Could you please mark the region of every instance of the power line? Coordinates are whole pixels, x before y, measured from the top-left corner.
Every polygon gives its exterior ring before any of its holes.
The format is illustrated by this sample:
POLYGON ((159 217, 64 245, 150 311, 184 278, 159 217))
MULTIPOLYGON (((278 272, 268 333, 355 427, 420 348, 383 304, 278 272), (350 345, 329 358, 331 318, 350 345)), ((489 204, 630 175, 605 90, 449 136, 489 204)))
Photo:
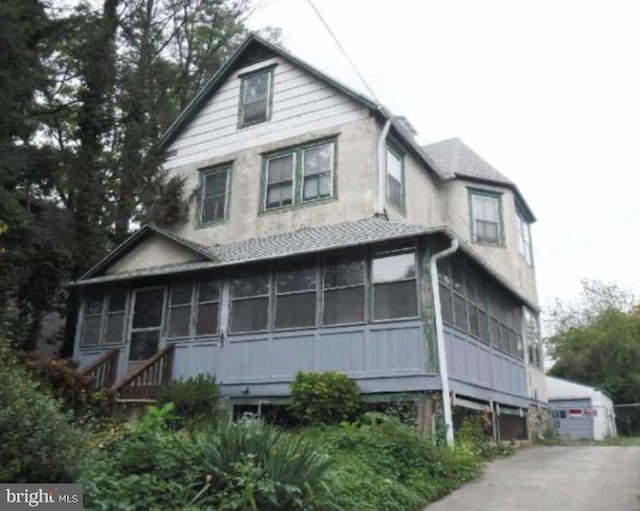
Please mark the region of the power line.
POLYGON ((340 50, 344 56, 348 61, 374 100, 379 105, 380 103, 372 89, 368 84, 363 75, 361 74, 356 65, 342 45, 337 37, 312 0, 308 0, 308 2, 340 50))

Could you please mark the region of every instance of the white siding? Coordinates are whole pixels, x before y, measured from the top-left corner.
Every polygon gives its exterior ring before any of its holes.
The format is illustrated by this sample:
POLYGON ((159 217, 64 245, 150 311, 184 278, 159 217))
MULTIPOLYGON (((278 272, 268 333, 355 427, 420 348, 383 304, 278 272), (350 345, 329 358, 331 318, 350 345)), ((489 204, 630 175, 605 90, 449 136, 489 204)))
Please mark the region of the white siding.
POLYGON ((167 149, 178 153, 168 159, 165 166, 173 168, 239 151, 246 148, 265 145, 280 140, 348 123, 366 118, 369 114, 368 110, 332 87, 278 57, 274 58, 237 70, 220 88, 167 149), (272 118, 268 121, 244 128, 238 128, 238 117, 241 81, 238 75, 276 63, 274 70, 272 118))

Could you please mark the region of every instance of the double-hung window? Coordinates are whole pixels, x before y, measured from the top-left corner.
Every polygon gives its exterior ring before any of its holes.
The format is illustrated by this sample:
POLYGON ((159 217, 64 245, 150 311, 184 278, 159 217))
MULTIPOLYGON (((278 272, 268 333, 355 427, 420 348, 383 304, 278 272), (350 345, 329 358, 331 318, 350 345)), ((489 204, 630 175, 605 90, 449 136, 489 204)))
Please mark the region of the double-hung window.
POLYGON ((295 179, 296 153, 292 152, 287 154, 271 157, 266 160, 266 186, 265 209, 274 209, 293 204, 295 179))
POLYGON ((518 210, 516 216, 518 235, 518 245, 520 254, 523 256, 529 265, 533 264, 531 235, 529 222, 525 218, 523 213, 518 210))
POLYGON ((361 257, 347 258, 341 257, 329 257, 325 259, 323 284, 324 290, 324 311, 323 324, 332 325, 365 322, 365 260, 361 257))
POLYGON ((318 200, 334 197, 335 149, 335 140, 325 142, 313 143, 284 150, 265 158, 265 187, 263 208, 265 211, 293 205, 312 202, 318 200))
POLYGON ((415 253, 413 249, 400 249, 378 253, 373 256, 371 277, 373 289, 373 320, 382 320, 396 318, 406 318, 418 316, 415 253))
POLYGON ((388 145, 386 151, 387 188, 387 200, 398 209, 404 211, 405 198, 404 197, 405 192, 404 183, 403 160, 403 155, 394 148, 388 145))
POLYGON ((503 229, 501 219, 501 211, 500 194, 493 193, 488 191, 470 190, 470 194, 472 225, 472 238, 474 243, 499 246, 503 244, 503 229))
POLYGON ((316 326, 316 303, 317 273, 316 266, 313 262, 309 264, 301 264, 294 267, 283 263, 277 268, 275 281, 276 287, 275 329, 298 328, 316 326))
POLYGON ((201 170, 201 193, 200 224, 206 224, 223 220, 227 218, 229 187, 230 167, 222 167, 224 168, 207 169, 201 170))
POLYGON ((273 66, 242 76, 241 80, 240 109, 239 116, 239 126, 244 127, 256 124, 268 120, 271 116, 271 108, 273 89, 273 66))

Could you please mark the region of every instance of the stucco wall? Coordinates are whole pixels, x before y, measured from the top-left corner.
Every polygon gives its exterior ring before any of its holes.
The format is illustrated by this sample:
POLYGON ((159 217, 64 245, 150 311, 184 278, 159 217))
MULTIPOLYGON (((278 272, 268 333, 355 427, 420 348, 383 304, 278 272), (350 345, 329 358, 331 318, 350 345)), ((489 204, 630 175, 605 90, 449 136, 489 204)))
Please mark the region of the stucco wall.
POLYGON ((248 147, 243 150, 204 160, 173 169, 172 173, 184 176, 186 180, 186 196, 190 197, 188 222, 175 228, 176 234, 206 245, 231 242, 255 237, 282 233, 310 226, 328 225, 345 221, 362 219, 373 215, 375 207, 377 168, 376 148, 378 128, 373 118, 369 118, 316 131, 257 146, 248 147), (263 165, 263 153, 315 140, 327 136, 337 136, 336 188, 337 200, 331 200, 261 213, 260 206, 263 196, 261 177, 263 165), (198 201, 195 192, 199 186, 199 169, 229 161, 233 162, 228 212, 228 219, 224 222, 201 228, 197 225, 198 201))
POLYGON ((404 160, 405 190, 406 196, 405 205, 407 210, 403 213, 387 202, 385 207, 390 220, 397 221, 406 221, 414 223, 420 223, 431 226, 438 226, 443 224, 441 212, 441 196, 436 180, 432 174, 426 170, 422 163, 418 162, 412 154, 406 153, 404 160))
POLYGON ((537 293, 534 268, 528 265, 523 255, 518 252, 517 216, 514 196, 511 190, 504 188, 456 180, 448 182, 442 186, 441 215, 449 226, 481 256, 494 268, 498 271, 515 287, 533 302, 537 302, 537 293), (471 239, 471 223, 469 193, 469 187, 498 192, 502 194, 501 200, 505 247, 495 247, 473 243, 471 239))
POLYGON ((157 267, 170 264, 177 264, 191 262, 203 259, 203 257, 195 253, 184 248, 177 243, 157 235, 153 235, 116 262, 106 270, 105 274, 113 274, 122 273, 138 269, 157 267))

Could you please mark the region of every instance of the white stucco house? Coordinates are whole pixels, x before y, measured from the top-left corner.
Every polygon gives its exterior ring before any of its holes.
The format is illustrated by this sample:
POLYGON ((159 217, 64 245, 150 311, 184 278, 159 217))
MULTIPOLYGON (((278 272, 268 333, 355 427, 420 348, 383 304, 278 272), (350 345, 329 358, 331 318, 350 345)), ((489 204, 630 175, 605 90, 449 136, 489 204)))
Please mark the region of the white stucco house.
POLYGON ((602 440, 617 436, 614 405, 610 395, 604 390, 558 378, 547 376, 547 390, 550 408, 557 433, 562 437, 577 439, 602 440))
POLYGON ((405 118, 400 117, 277 46, 252 34, 204 87, 161 139, 167 172, 186 178, 185 196, 190 198, 189 221, 166 228, 146 225, 71 285, 83 297, 74 356, 98 384, 112 387, 124 399, 151 399, 160 382, 205 373, 215 374, 232 403, 286 402, 296 371, 340 370, 356 380, 368 400, 410 393, 420 402, 422 422, 429 427, 439 406, 451 436, 452 406, 488 411, 494 418, 496 434, 517 437, 527 436, 527 417, 547 406, 538 321, 538 302, 530 225, 536 220, 520 189, 457 138, 421 146, 405 118))

